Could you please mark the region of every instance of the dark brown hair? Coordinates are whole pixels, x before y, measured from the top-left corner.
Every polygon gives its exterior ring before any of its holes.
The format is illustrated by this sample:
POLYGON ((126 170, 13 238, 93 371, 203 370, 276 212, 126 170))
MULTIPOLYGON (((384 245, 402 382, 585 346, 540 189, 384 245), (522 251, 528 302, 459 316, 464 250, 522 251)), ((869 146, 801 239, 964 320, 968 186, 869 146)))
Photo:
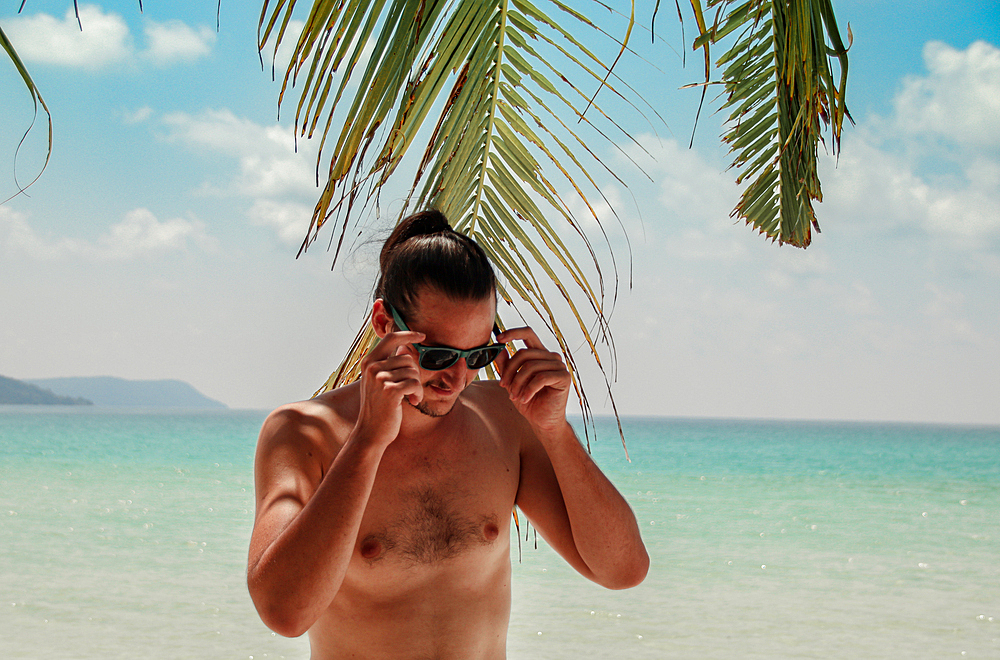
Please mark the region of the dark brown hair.
POLYGON ((423 287, 432 287, 453 299, 477 301, 496 294, 496 277, 485 252, 473 239, 453 230, 444 214, 435 208, 410 215, 398 224, 383 246, 380 256, 380 276, 373 295, 393 306, 404 318, 412 316, 414 304, 423 287))

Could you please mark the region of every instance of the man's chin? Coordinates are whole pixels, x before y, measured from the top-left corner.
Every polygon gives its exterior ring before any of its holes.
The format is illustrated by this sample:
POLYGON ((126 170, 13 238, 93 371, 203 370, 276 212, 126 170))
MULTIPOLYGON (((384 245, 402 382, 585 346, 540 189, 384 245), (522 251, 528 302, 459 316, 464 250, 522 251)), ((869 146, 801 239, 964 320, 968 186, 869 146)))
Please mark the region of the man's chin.
MULTIPOLYGON (((413 406, 418 412, 430 417, 443 417, 450 413, 458 400, 458 396, 449 396, 441 399, 429 399, 425 398, 419 403, 413 406)), ((430 387, 426 386, 425 391, 430 387)))
POLYGON ((417 411, 427 416, 436 418, 446 416, 451 411, 454 406, 454 402, 434 402, 423 401, 413 406, 417 411))

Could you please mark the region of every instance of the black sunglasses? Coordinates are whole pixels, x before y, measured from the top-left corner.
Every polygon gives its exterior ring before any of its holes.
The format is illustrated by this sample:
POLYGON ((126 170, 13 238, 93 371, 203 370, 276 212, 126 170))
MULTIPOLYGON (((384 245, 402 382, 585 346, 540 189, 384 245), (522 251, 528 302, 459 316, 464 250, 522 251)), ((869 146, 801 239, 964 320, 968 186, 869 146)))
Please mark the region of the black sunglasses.
MULTIPOLYGON (((467 350, 441 346, 426 346, 415 343, 411 345, 417 350, 419 365, 424 369, 430 371, 444 370, 452 366, 461 358, 465 358, 469 369, 478 370, 492 363, 505 348, 505 344, 493 343, 467 350)), ((383 301, 386 307, 390 312, 397 327, 404 332, 410 330, 393 307, 383 301)), ((498 328, 494 324, 494 332, 499 334, 498 328)))

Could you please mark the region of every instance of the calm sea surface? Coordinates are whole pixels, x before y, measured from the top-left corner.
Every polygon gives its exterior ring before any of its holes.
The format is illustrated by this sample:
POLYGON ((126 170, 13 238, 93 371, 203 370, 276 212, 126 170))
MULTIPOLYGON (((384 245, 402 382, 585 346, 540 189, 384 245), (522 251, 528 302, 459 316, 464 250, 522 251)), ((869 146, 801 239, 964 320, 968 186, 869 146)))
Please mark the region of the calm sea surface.
MULTIPOLYGON (((592 454, 635 508, 653 562, 647 581, 637 589, 610 593, 578 576, 530 532, 514 543, 514 601, 508 645, 511 660, 602 658, 886 658, 1000 658, 1000 428, 784 422, 627 419, 623 422, 632 463, 627 463, 612 423, 600 420, 592 454)), ((308 658, 307 640, 276 637, 258 620, 244 585, 245 559, 253 512, 252 456, 263 413, 234 411, 189 413, 63 408, 0 407, 0 658, 121 659, 234 658, 308 658)))

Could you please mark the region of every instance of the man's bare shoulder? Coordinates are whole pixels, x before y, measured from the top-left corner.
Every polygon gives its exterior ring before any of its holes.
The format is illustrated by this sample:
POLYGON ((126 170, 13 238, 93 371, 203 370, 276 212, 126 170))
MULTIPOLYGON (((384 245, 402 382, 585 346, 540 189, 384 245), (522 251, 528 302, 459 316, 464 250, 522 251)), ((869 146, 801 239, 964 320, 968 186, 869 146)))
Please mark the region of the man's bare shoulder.
POLYGON ((510 400, 509 393, 500 384, 498 380, 486 379, 479 379, 469 384, 463 392, 463 397, 482 405, 487 406, 497 414, 501 413, 506 414, 510 410, 517 412, 510 400))
POLYGON ((258 451, 268 452, 283 446, 295 446, 306 451, 319 448, 324 454, 331 452, 335 454, 346 439, 357 418, 359 403, 359 386, 355 383, 320 395, 312 399, 286 404, 269 414, 262 427, 258 444, 258 451))
POLYGON ((533 435, 527 421, 516 408, 510 400, 509 392, 501 386, 497 380, 476 380, 468 386, 463 393, 464 403, 489 425, 503 430, 503 436, 520 440, 526 437, 533 435))

